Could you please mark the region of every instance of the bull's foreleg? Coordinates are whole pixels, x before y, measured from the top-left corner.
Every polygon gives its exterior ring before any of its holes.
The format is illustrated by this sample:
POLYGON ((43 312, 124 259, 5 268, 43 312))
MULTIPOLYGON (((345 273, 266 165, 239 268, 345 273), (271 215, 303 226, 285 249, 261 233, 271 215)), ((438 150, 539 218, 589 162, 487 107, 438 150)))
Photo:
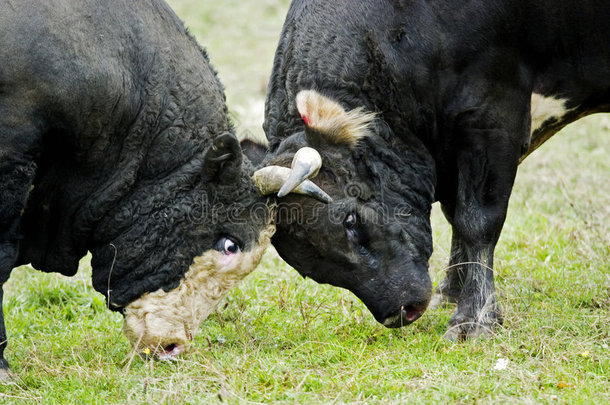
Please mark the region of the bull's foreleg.
MULTIPOLYGON (((25 207, 30 188, 34 180, 36 169, 36 165, 34 161, 34 156, 37 151, 36 142, 38 138, 36 131, 3 127, 0 122, 0 382, 10 379, 9 365, 4 356, 4 351, 7 345, 7 340, 2 307, 3 290, 2 289, 18 259, 19 249, 21 215, 25 207)), ((2 108, 0 108, 0 117, 2 114, 2 108)))
POLYGON ((4 381, 9 381, 11 378, 11 373, 9 369, 9 365, 4 356, 4 351, 6 347, 7 343, 6 331, 5 326, 2 305, 1 305, 3 297, 3 290, 0 285, 0 384, 4 381))
POLYGON ((3 287, 18 259, 20 234, 19 229, 21 214, 24 208, 28 193, 34 177, 35 167, 33 163, 14 162, 10 165, 6 165, 6 161, 0 163, 0 382, 10 380, 11 375, 8 363, 4 357, 4 351, 7 345, 7 341, 2 304, 3 294, 3 287))
POLYGON ((494 285, 493 262, 493 255, 506 215, 506 211, 518 163, 518 150, 512 149, 512 143, 496 135, 493 145, 474 137, 472 142, 457 154, 457 182, 454 197, 442 201, 443 210, 453 229, 451 256, 446 278, 439 285, 432 304, 447 302, 457 302, 457 311, 450 321, 446 337, 450 339, 459 340, 490 334, 496 325, 502 322, 494 285))
POLYGON ((33 162, 16 161, 7 159, 0 163, 0 382, 10 379, 9 365, 4 356, 4 351, 7 345, 7 341, 2 304, 3 294, 2 289, 18 259, 20 234, 19 227, 22 211, 24 209, 29 189, 34 178, 35 166, 33 162))
MULTIPOLYGON (((8 363, 4 357, 4 352, 7 345, 7 338, 4 320, 3 303, 3 285, 8 280, 11 271, 15 264, 17 259, 18 245, 16 241, 12 241, 0 240, 0 383, 11 380, 11 375, 8 363)), ((6 237, 3 232, 0 237, 6 237)))

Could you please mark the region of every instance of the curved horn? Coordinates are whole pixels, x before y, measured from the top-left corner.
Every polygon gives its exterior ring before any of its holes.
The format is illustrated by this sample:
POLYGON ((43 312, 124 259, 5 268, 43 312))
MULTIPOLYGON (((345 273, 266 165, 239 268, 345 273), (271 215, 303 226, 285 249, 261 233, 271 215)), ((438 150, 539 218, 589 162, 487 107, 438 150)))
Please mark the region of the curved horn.
POLYGON ((278 197, 282 197, 288 194, 306 180, 314 177, 317 175, 322 164, 321 156, 315 149, 308 147, 303 147, 296 152, 293 158, 290 174, 278 192, 278 197))
MULTIPOLYGON (((290 177, 292 170, 288 168, 279 166, 268 166, 256 171, 252 177, 255 184, 262 195, 274 194, 278 192, 290 177)), ((332 198, 315 184, 309 180, 301 181, 291 192, 308 196, 309 196, 325 203, 329 203, 332 202, 332 198)))

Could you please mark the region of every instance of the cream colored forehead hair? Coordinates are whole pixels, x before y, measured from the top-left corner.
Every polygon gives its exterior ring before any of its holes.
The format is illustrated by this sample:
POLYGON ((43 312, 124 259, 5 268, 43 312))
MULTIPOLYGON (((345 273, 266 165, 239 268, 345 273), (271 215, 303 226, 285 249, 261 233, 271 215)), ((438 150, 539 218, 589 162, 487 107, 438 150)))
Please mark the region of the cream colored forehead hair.
POLYGON ((346 144, 351 147, 355 145, 359 139, 370 134, 369 128, 371 123, 375 118, 377 114, 368 112, 364 108, 360 107, 347 111, 337 102, 321 94, 314 90, 303 90, 298 93, 296 97, 296 105, 300 115, 307 127, 314 130, 332 144, 346 144))

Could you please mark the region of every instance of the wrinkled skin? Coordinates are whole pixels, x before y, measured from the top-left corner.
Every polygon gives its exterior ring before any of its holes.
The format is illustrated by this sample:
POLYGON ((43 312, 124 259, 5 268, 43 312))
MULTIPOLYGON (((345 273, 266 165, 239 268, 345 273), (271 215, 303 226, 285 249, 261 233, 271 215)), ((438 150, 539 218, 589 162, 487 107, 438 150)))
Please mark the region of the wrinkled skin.
POLYGON ((608 6, 602 1, 594 0, 583 3, 514 0, 458 2, 415 2, 376 0, 333 2, 321 0, 293 0, 279 42, 267 94, 264 128, 271 146, 264 163, 288 166, 298 146, 312 146, 322 154, 323 168, 314 180, 335 200, 328 207, 304 197, 289 196, 281 199, 276 234, 272 241, 281 256, 304 276, 351 290, 366 304, 377 320, 387 326, 404 326, 422 314, 432 293, 427 265, 431 250, 429 217, 431 204, 438 200, 454 232, 447 277, 441 281, 432 300, 435 304, 458 303, 446 336, 451 339, 464 339, 490 333, 502 320, 496 297, 493 276, 493 255, 506 215, 509 198, 519 162, 568 123, 590 113, 610 110, 610 31, 608 6), (300 109, 297 95, 311 90, 338 103, 346 112, 360 109, 377 114, 363 134, 350 138, 326 121, 323 131, 311 121, 322 113, 300 109), (394 215, 396 208, 408 206, 409 216, 394 215), (369 211, 391 213, 382 219, 369 211), (348 214, 356 213, 355 227, 348 214))
MULTIPOLYGON (((109 308, 125 313, 128 336, 135 347, 169 355, 178 354, 223 293, 256 266, 273 230, 265 198, 261 196, 251 180, 253 166, 243 156, 227 115, 223 90, 205 55, 164 1, 117 1, 110 8, 104 2, 59 0, 39 2, 25 0, 18 2, 0 1, 0 219, 0 285, 6 281, 15 265, 30 263, 40 270, 72 275, 77 271, 78 261, 88 250, 92 252, 93 286, 107 298, 109 308), (207 284, 215 286, 205 308, 193 290, 207 284), (151 311, 157 302, 177 303, 171 310, 151 311), (188 271, 190 287, 182 286, 188 271), (200 257, 206 257, 206 266, 197 264, 200 257), (147 321, 128 318, 146 315, 147 321), (209 278, 198 275, 204 269, 209 278), (164 328, 146 327, 146 323, 164 328)), ((6 344, 3 316, 0 310, 0 380, 9 368, 3 354, 6 344)))

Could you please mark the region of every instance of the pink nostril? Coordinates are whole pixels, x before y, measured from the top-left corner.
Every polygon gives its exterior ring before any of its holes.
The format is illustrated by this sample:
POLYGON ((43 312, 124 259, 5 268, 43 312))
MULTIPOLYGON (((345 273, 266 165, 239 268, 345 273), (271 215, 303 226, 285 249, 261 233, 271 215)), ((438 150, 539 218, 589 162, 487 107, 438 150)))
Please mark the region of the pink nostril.
POLYGON ((158 357, 162 360, 166 360, 173 359, 179 355, 184 351, 184 347, 183 345, 175 344, 170 344, 160 349, 157 353, 158 357))
POLYGON ((408 322, 412 322, 419 318, 423 313, 423 311, 416 307, 412 306, 403 306, 402 308, 401 306, 402 319, 406 320, 408 322))

